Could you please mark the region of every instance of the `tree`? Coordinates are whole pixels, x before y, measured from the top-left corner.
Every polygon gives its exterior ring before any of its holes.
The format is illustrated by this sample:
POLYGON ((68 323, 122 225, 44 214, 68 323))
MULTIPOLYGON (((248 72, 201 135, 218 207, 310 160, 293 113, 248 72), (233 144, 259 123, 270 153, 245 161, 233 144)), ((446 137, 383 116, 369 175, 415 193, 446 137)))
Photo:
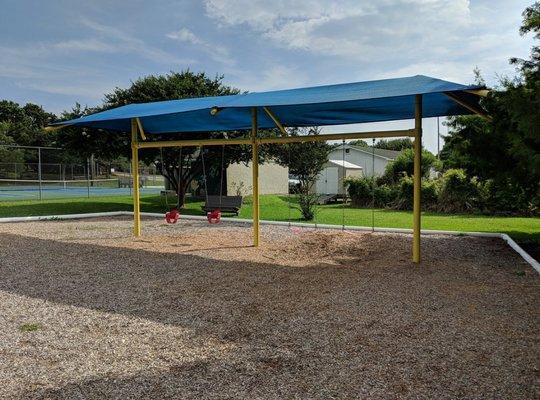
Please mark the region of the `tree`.
MULTIPOLYGON (((492 92, 482 103, 492 117, 491 121, 484 120, 477 116, 463 116, 450 118, 448 125, 450 131, 440 156, 446 168, 464 168, 470 177, 475 176, 482 180, 491 182, 489 186, 493 192, 493 196, 501 199, 500 208, 511 206, 512 210, 537 209, 540 203, 539 187, 540 177, 540 52, 539 46, 533 46, 530 60, 511 59, 511 63, 518 67, 518 76, 514 79, 501 79, 502 89, 492 92)), ((540 3, 537 2, 523 12, 524 21, 520 30, 521 34, 533 32, 537 41, 540 37, 540 3)))
MULTIPOLYGON (((510 134, 511 151, 517 159, 517 177, 522 183, 528 193, 534 198, 533 203, 537 207, 540 203, 539 185, 540 179, 540 46, 534 45, 531 50, 530 60, 511 59, 511 63, 519 67, 520 76, 517 81, 505 80, 505 92, 500 94, 498 99, 503 108, 508 110, 509 120, 493 119, 497 130, 507 130, 510 134)), ((521 36, 532 32, 536 41, 540 40, 540 2, 536 2, 523 12, 523 21, 520 31, 521 36)))
MULTIPOLYGON (((274 159, 279 164, 289 168, 289 173, 297 177, 299 181, 299 189, 298 187, 300 208, 304 219, 309 220, 314 219, 314 208, 319 197, 311 191, 316 181, 317 177, 323 169, 328 160, 328 156, 332 148, 332 146, 323 141, 308 142, 294 143, 272 146, 268 150, 269 156, 274 159)), ((316 127, 311 128, 296 128, 289 131, 290 136, 313 135, 320 135, 320 129, 316 127)))
MULTIPOLYGON (((0 172, 3 178, 14 179, 18 177, 13 166, 15 164, 24 162, 24 152, 20 149, 15 149, 8 147, 0 146, 0 172)), ((8 145, 12 145, 16 144, 12 136, 9 135, 11 124, 8 122, 1 121, 0 124, 0 144, 8 145)))
MULTIPOLYGON (((382 183, 391 184, 398 183, 403 176, 413 176, 414 168, 414 149, 406 149, 397 156, 395 160, 387 165, 383 177, 381 178, 382 183)), ((421 172, 423 177, 427 177, 432 167, 433 168, 438 168, 439 164, 437 158, 427 150, 423 149, 422 151, 421 164, 421 172)))
MULTIPOLYGON (((43 128, 50 123, 56 121, 56 115, 46 112, 42 107, 31 103, 21 106, 15 102, 3 99, 0 103, 0 144, 16 145, 23 146, 56 146, 56 136, 54 132, 50 133, 45 131, 43 128)), ((22 163, 26 162, 37 163, 37 152, 33 150, 17 149, 6 147, 0 148, 0 159, 5 163, 22 163)), ((56 161, 61 159, 62 155, 56 152, 48 152, 49 161, 56 161)), ((14 170, 9 167, 4 170, 13 172, 14 170)), ((14 178, 18 177, 13 173, 14 178)))
POLYGON ((56 120, 56 115, 44 111, 42 107, 31 103, 28 103, 22 107, 17 103, 7 100, 2 100, 0 103, 0 120, 3 124, 3 134, 10 137, 14 144, 25 146, 46 146, 55 145, 56 135, 45 132, 43 128, 56 120))
POLYGON ((508 152, 510 145, 508 135, 503 131, 494 131, 492 122, 478 116, 470 116, 450 117, 447 123, 449 133, 445 138, 445 143, 440 155, 444 169, 462 168, 466 171, 468 176, 475 176, 485 180, 493 177, 505 170, 511 169, 516 160, 508 152))
MULTIPOLYGON (((129 104, 196 97, 230 95, 241 93, 238 89, 224 85, 222 75, 211 79, 204 73, 194 73, 187 70, 180 72, 172 72, 165 75, 149 76, 138 79, 127 88, 117 88, 105 95, 104 105, 96 109, 89 109, 76 105, 73 110, 64 114, 65 119, 129 104)), ((192 181, 201 177, 202 171, 202 153, 197 147, 187 147, 180 149, 165 149, 161 152, 157 149, 145 149, 140 152, 140 159, 147 164, 154 163, 169 183, 172 189, 179 194, 179 206, 183 206, 186 191, 192 181)), ((130 157, 130 132, 112 132, 99 129, 72 127, 63 129, 62 139, 67 147, 83 156, 94 154, 105 160, 111 160, 121 156, 130 157)), ((210 146, 204 149, 207 172, 210 176, 217 176, 221 171, 221 160, 222 148, 218 146, 210 146)), ((224 152, 224 169, 232 162, 248 161, 251 154, 249 146, 226 146, 224 152)), ((224 132, 195 132, 189 134, 189 139, 220 138, 224 136, 224 132)), ((170 135, 152 135, 147 140, 171 140, 170 135)), ((229 138, 241 136, 246 132, 227 132, 229 138)), ((175 135, 175 139, 180 139, 188 135, 175 135)))
POLYGON ((407 149, 413 148, 413 141, 409 138, 403 138, 401 139, 395 139, 389 140, 381 139, 376 142, 374 146, 375 148, 388 150, 401 151, 407 149))
POLYGON ((357 140, 353 140, 348 142, 349 145, 351 145, 359 147, 369 147, 368 143, 364 140, 359 139, 357 140))

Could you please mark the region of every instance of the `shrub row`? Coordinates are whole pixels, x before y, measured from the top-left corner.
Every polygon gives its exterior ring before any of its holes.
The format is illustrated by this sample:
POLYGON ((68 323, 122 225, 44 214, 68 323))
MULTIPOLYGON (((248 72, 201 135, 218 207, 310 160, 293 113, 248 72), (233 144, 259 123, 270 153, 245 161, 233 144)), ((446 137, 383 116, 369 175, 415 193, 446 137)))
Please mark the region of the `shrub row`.
MULTIPOLYGON (((421 188, 422 208, 426 210, 450 213, 476 212, 538 214, 538 204, 530 201, 530 197, 520 191, 510 182, 479 181, 475 178, 469 178, 463 169, 450 169, 437 179, 423 179, 421 188)), ((413 206, 413 178, 408 175, 404 175, 394 184, 388 184, 386 179, 376 179, 368 177, 354 178, 346 178, 345 184, 353 206, 358 207, 365 207, 390 208, 404 210, 411 210, 413 206)))

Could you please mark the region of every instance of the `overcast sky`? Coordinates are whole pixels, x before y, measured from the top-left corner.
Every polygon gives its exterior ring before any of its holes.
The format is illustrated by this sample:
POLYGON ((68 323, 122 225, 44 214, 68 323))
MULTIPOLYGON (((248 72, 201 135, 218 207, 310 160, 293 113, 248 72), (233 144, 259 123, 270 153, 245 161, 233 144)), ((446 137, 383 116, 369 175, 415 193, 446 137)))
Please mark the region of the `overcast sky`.
MULTIPOLYGON (((124 87, 140 76, 187 69, 225 75, 225 82, 243 90, 256 91, 424 74, 461 83, 472 83, 474 66, 479 67, 488 84, 495 85, 500 75, 514 75, 514 69, 507 63, 510 57, 527 57, 532 43, 531 37, 519 37, 522 10, 534 0, 341 0, 207 0, 201 1, 143 0, 50 0, 46 1, 2 0, 0 19, 0 97, 23 103, 32 102, 43 105, 45 109, 58 113, 77 102, 91 106, 99 104, 104 94, 117 86, 124 87)), ((433 121, 425 121, 428 148, 435 149, 436 137, 428 132, 436 129, 433 121)), ((406 126, 409 121, 396 126, 406 126)))

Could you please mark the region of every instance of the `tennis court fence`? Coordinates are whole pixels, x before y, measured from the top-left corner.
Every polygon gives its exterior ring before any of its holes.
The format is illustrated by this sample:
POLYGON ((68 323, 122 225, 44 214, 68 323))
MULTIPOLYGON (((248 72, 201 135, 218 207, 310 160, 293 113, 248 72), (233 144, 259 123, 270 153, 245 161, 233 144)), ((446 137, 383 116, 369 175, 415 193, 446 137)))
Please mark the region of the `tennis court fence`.
MULTIPOLYGON (((124 195, 128 195, 132 194, 132 178, 128 175, 111 178, 95 179, 67 180, 35 180, 27 179, 23 180, 7 179, 0 178, 0 201, 30 200, 58 199, 63 198, 105 196, 124 195)), ((160 185, 155 183, 151 176, 141 176, 139 184, 143 193, 158 193, 163 189, 162 180, 160 185)))

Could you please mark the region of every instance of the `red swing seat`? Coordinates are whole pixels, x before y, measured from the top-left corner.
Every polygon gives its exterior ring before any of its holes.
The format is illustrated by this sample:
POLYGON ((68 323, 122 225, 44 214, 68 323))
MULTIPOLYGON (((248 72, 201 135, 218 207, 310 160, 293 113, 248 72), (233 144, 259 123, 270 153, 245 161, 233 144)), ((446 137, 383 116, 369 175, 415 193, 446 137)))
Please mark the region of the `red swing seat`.
POLYGON ((174 208, 165 214, 165 216, 166 222, 170 224, 175 224, 178 220, 180 218, 180 214, 177 208, 174 208))
POLYGON ((207 214, 207 219, 210 224, 216 224, 220 222, 221 216, 221 210, 219 209, 213 209, 215 210, 208 211, 207 214))

